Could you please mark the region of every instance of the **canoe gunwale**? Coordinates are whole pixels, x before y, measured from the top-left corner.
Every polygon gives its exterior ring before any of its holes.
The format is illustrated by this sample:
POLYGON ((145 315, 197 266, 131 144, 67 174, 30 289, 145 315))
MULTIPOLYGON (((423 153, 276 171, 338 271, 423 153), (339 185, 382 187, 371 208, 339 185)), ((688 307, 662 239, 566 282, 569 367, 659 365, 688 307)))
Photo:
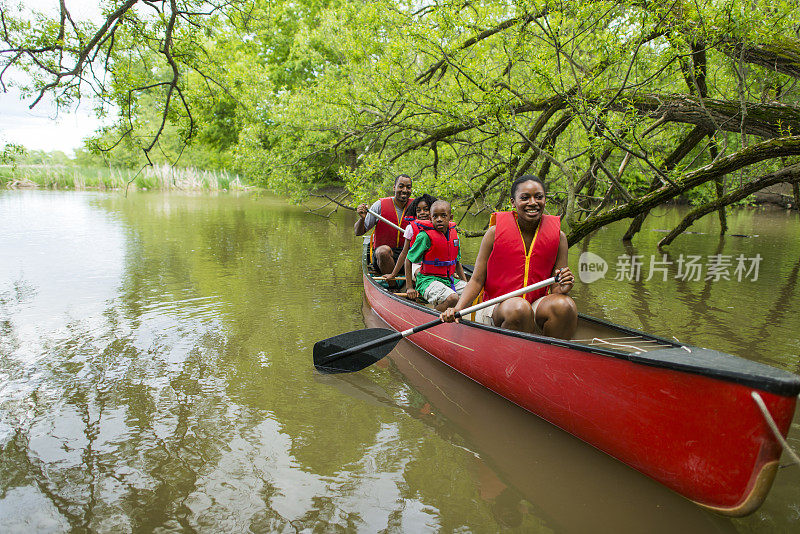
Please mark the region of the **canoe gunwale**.
MULTIPOLYGON (((695 374, 738 384, 774 394, 788 397, 800 395, 800 376, 767 365, 720 352, 680 343, 579 313, 579 320, 587 321, 625 333, 639 336, 667 345, 664 349, 658 349, 635 354, 594 345, 590 345, 534 334, 512 331, 467 320, 461 321, 464 326, 496 333, 501 335, 519 338, 542 344, 563 347, 575 350, 623 360, 648 366, 695 374)), ((436 318, 438 313, 429 308, 387 291, 369 275, 367 258, 369 244, 365 244, 362 259, 363 278, 380 290, 383 295, 404 305, 425 313, 436 318)))

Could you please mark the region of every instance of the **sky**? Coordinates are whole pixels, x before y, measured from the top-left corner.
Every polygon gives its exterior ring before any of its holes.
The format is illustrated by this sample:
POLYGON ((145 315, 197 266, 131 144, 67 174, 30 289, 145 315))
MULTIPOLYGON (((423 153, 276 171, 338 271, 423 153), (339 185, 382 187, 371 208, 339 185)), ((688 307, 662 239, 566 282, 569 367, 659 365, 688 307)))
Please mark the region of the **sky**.
POLYGON ((0 145, 10 143, 23 145, 30 150, 61 151, 73 156, 75 149, 82 146, 82 140, 93 133, 103 123, 94 116, 90 106, 84 104, 80 106, 61 110, 56 115, 56 110, 51 101, 42 101, 32 110, 27 107, 35 98, 23 99, 18 91, 10 87, 7 93, 0 92, 0 145))
MULTIPOLYGON (((0 91, 0 146, 10 143, 19 144, 31 150, 60 151, 72 155, 75 149, 82 146, 82 140, 93 133, 103 123, 94 116, 90 102, 57 111, 50 100, 42 100, 32 110, 27 107, 35 100, 35 96, 24 99, 18 91, 10 87, 7 92, 0 91)), ((65 0, 65 4, 76 21, 92 18, 96 21, 99 13, 98 0, 65 0)), ((55 14, 58 13, 59 0, 25 0, 23 4, 15 0, 0 0, 4 6, 12 7, 21 4, 24 11, 37 10, 55 14)))

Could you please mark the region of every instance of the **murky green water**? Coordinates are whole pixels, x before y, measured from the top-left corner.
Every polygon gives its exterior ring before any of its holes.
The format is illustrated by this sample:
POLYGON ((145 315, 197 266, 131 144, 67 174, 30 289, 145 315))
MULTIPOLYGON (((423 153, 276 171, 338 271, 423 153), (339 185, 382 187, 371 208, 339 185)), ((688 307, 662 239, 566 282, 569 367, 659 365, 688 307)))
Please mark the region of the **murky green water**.
MULTIPOLYGON (((404 342, 387 361, 354 375, 322 376, 312 371, 311 348, 318 339, 379 322, 369 309, 362 310, 359 244, 347 214, 324 219, 271 197, 138 194, 126 199, 116 194, 0 191, 0 532, 91 530, 98 531, 454 532, 792 532, 800 528, 800 468, 782 468, 764 507, 748 518, 732 521, 707 513, 625 466, 481 388, 404 342)), ((731 232, 758 236, 717 238, 712 216, 675 241, 664 260, 654 245, 680 218, 677 209, 652 217, 632 248, 618 242, 623 226, 603 230, 571 251, 571 266, 577 273, 580 253, 588 250, 606 260, 606 278, 575 286, 574 295, 583 312, 699 345, 717 348, 796 372, 800 366, 800 223, 796 214, 744 210, 731 215, 731 232), (699 281, 677 278, 677 263, 699 255, 704 268, 699 281), (731 259, 727 279, 706 279, 709 254, 731 259), (736 281, 736 257, 752 258, 762 256, 759 271, 736 281), (643 261, 641 277, 623 268, 632 255, 643 261), (665 269, 645 280, 654 261, 672 261, 665 269)), ((796 417, 788 442, 800 450, 800 419, 796 417)), ((479 242, 470 240, 464 257, 473 257, 479 242)))

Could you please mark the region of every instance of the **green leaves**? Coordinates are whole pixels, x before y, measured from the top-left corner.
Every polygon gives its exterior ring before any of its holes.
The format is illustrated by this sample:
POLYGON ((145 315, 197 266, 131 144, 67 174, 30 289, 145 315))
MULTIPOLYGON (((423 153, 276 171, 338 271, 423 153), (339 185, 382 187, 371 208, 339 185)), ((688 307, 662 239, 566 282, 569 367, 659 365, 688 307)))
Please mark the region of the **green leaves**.
MULTIPOLYGON (((621 197, 620 187, 638 196, 670 176, 661 167, 693 170, 721 155, 736 154, 758 137, 779 137, 798 131, 800 42, 794 37, 800 17, 791 2, 436 2, 422 6, 418 1, 294 0, 235 0, 211 11, 202 0, 182 1, 172 14, 170 4, 138 4, 114 19, 122 0, 107 2, 106 19, 74 28, 61 25, 58 17, 40 17, 32 27, 23 18, 8 17, 7 26, 15 46, 47 49, 21 56, 15 66, 33 71, 34 91, 54 82, 53 71, 61 72, 72 64, 62 58, 85 57, 76 77, 57 74, 56 85, 66 98, 91 88, 121 117, 117 127, 97 135, 106 147, 117 146, 118 162, 174 161, 181 155, 208 166, 232 166, 260 183, 302 199, 310 189, 335 185, 352 193, 352 203, 385 194, 394 176, 404 171, 415 179, 415 188, 464 202, 471 209, 493 209, 504 204, 506 185, 521 173, 538 174, 550 182, 561 209, 579 219, 595 217, 621 197), (82 43, 111 23, 88 55, 80 56, 82 43)), ((779 157, 763 165, 782 166, 779 157)))

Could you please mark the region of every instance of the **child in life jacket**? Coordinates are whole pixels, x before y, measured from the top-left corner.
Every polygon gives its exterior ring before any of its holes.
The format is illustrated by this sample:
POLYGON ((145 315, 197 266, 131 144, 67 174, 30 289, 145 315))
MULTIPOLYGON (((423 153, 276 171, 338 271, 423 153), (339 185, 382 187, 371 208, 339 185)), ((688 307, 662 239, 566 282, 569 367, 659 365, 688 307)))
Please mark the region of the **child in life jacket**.
POLYGON ((414 286, 408 290, 408 298, 416 298, 419 293, 439 311, 443 311, 458 302, 458 298, 466 286, 466 278, 460 262, 460 245, 455 225, 452 221, 451 206, 447 201, 437 200, 430 208, 431 221, 416 221, 412 223, 418 227, 419 231, 410 248, 406 260, 412 263, 420 262, 422 266, 414 282, 414 286))
POLYGON ((413 223, 420 221, 430 221, 430 209, 436 198, 426 193, 414 199, 409 207, 409 211, 415 214, 416 220, 406 226, 404 234, 404 245, 402 250, 398 257, 394 270, 388 275, 382 277, 387 280, 391 280, 395 278, 404 267, 407 278, 407 287, 413 288, 413 278, 422 266, 418 263, 405 265, 407 254, 416 236, 419 231, 419 227, 413 223))

